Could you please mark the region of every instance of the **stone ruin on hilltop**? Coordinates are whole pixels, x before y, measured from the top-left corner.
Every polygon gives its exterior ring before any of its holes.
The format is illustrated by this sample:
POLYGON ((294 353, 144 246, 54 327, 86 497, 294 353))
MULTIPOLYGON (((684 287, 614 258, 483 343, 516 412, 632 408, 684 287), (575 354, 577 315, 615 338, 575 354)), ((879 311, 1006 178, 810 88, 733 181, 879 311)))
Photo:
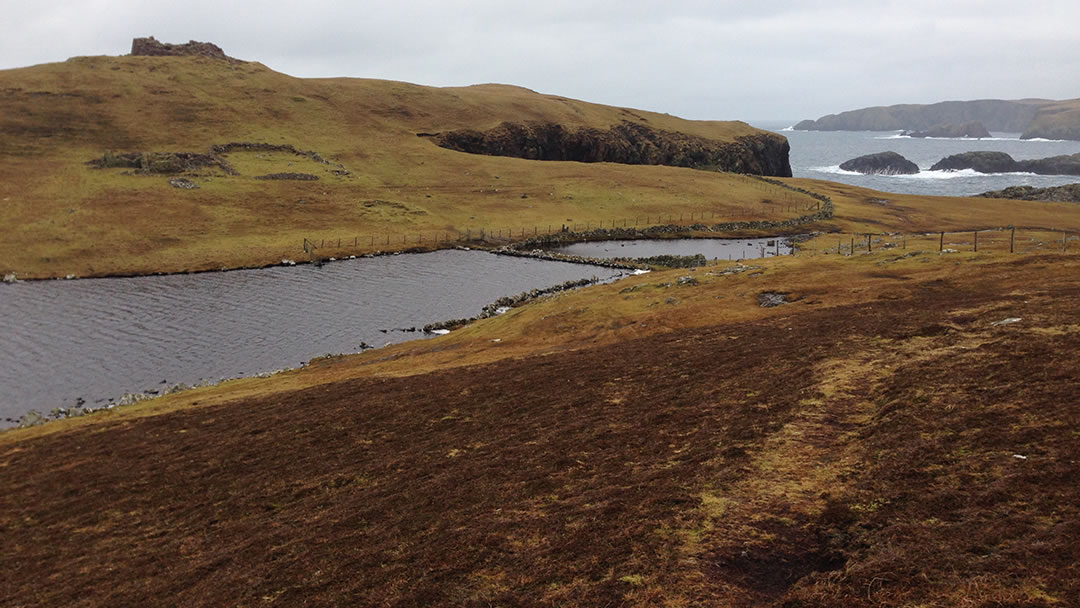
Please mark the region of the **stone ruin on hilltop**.
POLYGON ((226 55, 221 48, 212 43, 206 42, 190 41, 184 44, 172 44, 159 42, 151 35, 150 37, 134 38, 132 43, 131 56, 198 56, 229 61, 239 61, 226 55))

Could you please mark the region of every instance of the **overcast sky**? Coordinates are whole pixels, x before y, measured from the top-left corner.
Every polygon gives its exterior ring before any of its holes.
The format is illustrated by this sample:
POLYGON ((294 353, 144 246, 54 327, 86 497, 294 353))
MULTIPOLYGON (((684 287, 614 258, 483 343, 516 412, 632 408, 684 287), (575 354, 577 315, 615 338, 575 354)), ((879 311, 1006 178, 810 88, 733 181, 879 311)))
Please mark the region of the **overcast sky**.
POLYGON ((1080 98, 1080 3, 1075 0, 933 0, 810 0, 798 2, 711 1, 655 2, 628 0, 503 0, 266 1, 249 3, 195 0, 180 2, 93 0, 35 2, 0 0, 0 68, 21 67, 81 55, 126 54, 132 37, 152 35, 163 42, 212 41, 236 58, 258 61, 278 71, 302 77, 349 76, 392 79, 437 86, 500 82, 589 101, 659 111, 695 119, 803 119, 867 106, 932 102, 955 99, 1044 97, 1053 99, 1080 98))

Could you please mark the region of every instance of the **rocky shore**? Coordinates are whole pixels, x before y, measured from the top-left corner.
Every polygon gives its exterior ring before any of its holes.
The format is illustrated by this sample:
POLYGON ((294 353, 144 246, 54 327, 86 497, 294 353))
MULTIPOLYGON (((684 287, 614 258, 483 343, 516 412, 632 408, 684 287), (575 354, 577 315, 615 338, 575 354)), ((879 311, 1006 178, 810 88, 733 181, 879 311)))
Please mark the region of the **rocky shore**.
POLYGON ((984 192, 978 197, 1019 200, 1050 202, 1080 202, 1080 182, 1061 186, 1041 188, 1029 186, 1013 186, 997 191, 984 192))

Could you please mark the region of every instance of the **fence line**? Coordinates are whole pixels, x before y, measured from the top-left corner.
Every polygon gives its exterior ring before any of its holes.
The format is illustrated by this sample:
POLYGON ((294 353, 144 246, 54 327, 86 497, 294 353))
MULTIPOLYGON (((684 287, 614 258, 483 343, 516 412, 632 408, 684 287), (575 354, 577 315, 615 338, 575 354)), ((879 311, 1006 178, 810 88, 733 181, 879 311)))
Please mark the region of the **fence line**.
POLYGON ((1080 240, 1080 231, 1031 227, 1018 228, 1013 226, 1006 227, 924 232, 886 233, 853 233, 836 235, 836 246, 822 249, 809 245, 801 246, 799 255, 819 255, 836 254, 849 256, 860 252, 867 253, 885 249, 914 250, 929 250, 941 253, 991 251, 1015 253, 1027 253, 1037 251, 1058 251, 1068 253, 1072 242, 1072 251, 1080 251, 1074 241, 1080 240))
MULTIPOLYGON (((412 232, 388 232, 370 233, 342 238, 303 238, 302 247, 305 253, 312 254, 321 249, 379 250, 400 246, 419 246, 455 242, 467 242, 508 243, 531 237, 594 231, 674 226, 690 230, 708 228, 703 222, 719 219, 753 218, 742 221, 778 221, 765 219, 762 215, 775 217, 784 213, 818 211, 824 207, 821 199, 812 202, 797 204, 771 201, 754 205, 726 207, 721 210, 692 210, 688 212, 655 214, 650 213, 629 218, 617 218, 542 225, 503 227, 491 225, 470 226, 463 229, 419 230, 412 232)), ((787 220, 795 220, 802 216, 796 216, 787 220)))

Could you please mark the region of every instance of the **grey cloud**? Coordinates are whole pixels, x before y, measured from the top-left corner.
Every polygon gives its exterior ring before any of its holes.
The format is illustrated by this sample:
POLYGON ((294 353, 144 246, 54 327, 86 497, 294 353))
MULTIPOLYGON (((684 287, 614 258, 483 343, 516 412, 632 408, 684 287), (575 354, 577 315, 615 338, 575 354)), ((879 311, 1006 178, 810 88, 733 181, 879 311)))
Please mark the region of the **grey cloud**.
POLYGON ((863 106, 986 97, 1080 97, 1080 38, 1073 33, 1080 11, 1073 1, 1051 0, 1039 3, 1039 10, 1018 10, 1014 1, 932 3, 928 0, 870 3, 843 0, 790 3, 683 2, 671 7, 659 2, 602 0, 513 3, 504 0, 288 3, 272 1, 239 4, 198 0, 168 4, 99 0, 14 6, 0 29, 0 68, 63 60, 72 55, 126 53, 132 37, 152 34, 164 41, 212 40, 229 53, 298 76, 354 76, 384 78, 441 86, 498 81, 592 101, 712 119, 806 118, 863 106))

